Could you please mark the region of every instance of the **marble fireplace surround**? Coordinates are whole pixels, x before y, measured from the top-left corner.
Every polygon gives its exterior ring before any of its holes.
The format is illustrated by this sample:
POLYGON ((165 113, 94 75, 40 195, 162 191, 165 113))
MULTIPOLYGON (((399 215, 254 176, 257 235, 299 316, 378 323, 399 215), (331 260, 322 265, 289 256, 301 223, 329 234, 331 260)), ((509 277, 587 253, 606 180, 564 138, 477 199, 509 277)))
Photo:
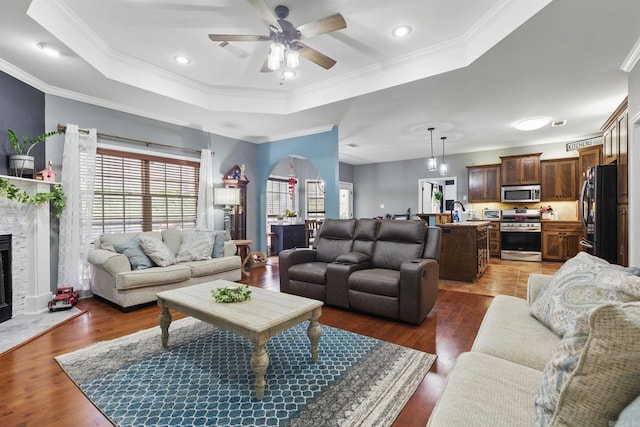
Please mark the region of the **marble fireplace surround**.
MULTIPOLYGON (((46 311, 48 302, 51 298, 50 257, 50 231, 49 208, 48 204, 37 206, 24 204, 0 197, 0 234, 12 234, 12 317, 21 314, 33 314, 46 311)), ((0 175, 30 195, 50 191, 50 186, 56 183, 0 175)))

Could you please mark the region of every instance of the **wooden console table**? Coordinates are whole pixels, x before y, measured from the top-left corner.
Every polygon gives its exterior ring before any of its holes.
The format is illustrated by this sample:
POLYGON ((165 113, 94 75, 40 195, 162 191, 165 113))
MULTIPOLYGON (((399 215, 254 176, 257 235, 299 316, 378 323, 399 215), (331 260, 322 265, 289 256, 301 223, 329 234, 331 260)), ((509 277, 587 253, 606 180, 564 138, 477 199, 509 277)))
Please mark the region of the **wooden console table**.
POLYGON ((237 247, 237 254, 241 259, 241 268, 243 276, 250 276, 250 272, 246 270, 246 265, 249 259, 249 256, 251 252, 251 248, 250 245, 254 242, 251 240, 231 240, 237 247))

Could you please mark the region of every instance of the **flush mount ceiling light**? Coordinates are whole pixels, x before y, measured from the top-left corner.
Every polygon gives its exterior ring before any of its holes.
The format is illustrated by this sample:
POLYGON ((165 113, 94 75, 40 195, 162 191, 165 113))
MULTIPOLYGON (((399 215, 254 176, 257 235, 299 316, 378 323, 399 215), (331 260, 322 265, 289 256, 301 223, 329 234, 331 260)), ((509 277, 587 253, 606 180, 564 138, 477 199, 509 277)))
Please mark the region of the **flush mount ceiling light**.
POLYGON ((552 120, 547 117, 535 117, 521 120, 515 123, 514 127, 519 130, 526 131, 536 130, 545 126, 552 120))
POLYGON ((428 131, 430 132, 431 146, 431 155, 427 160, 428 171, 436 171, 437 169, 437 161, 435 157, 433 155, 433 134, 434 128, 429 126, 428 131))
POLYGON ((286 69, 282 71, 282 77, 287 80, 292 79, 297 75, 295 71, 293 70, 286 69))
POLYGON ((60 56, 60 51, 54 47, 48 44, 42 42, 37 44, 37 47, 46 54, 53 57, 57 57, 60 56))
POLYGON ((191 59, 185 56, 181 55, 177 55, 173 57, 173 60, 177 63, 182 65, 186 65, 191 63, 191 59))
POLYGON ((402 25, 393 29, 391 33, 393 37, 400 38, 406 37, 412 32, 412 28, 410 26, 406 25, 402 25))

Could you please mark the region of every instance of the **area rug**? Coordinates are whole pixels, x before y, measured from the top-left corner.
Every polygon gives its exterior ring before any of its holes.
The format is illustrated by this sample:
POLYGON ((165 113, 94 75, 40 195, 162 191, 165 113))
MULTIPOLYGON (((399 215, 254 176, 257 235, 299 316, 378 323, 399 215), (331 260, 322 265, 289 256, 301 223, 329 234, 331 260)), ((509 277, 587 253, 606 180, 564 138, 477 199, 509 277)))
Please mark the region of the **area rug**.
POLYGON ((248 340, 192 318, 185 318, 171 323, 169 349, 161 348, 159 327, 148 329, 114 340, 101 342, 55 358, 61 367, 98 409, 116 426, 194 426, 198 425, 235 426, 320 426, 335 425, 348 426, 363 425, 390 426, 429 370, 437 356, 323 325, 318 362, 312 363, 305 323, 272 337, 267 346, 270 357, 264 400, 255 400, 254 377, 250 364, 252 346, 248 340))

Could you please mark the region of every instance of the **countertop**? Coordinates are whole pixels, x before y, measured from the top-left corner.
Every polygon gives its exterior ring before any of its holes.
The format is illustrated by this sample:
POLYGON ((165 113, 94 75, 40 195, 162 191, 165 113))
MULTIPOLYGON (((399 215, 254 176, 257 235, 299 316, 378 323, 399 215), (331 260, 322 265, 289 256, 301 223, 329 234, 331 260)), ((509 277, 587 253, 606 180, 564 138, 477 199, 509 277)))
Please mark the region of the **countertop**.
POLYGON ((491 221, 464 221, 460 222, 451 223, 443 224, 438 225, 441 227, 470 227, 489 226, 491 223, 491 221))

